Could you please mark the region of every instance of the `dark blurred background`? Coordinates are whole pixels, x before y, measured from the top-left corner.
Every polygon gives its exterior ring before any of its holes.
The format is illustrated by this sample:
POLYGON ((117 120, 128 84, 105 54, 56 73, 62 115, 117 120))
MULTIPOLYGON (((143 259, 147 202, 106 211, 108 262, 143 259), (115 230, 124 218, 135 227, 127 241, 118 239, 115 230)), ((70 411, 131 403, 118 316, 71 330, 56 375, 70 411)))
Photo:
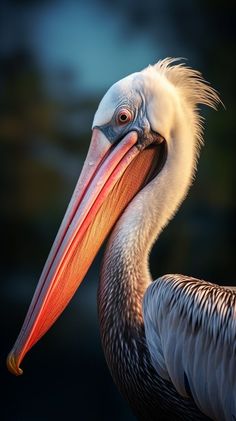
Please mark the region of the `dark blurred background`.
POLYGON ((218 112, 202 109, 206 119, 205 144, 201 156, 197 178, 186 201, 173 221, 161 236, 151 256, 151 265, 154 278, 165 273, 183 273, 225 284, 234 284, 236 280, 235 261, 235 119, 236 113, 235 90, 236 61, 235 52, 235 20, 234 1, 200 0, 122 0, 111 2, 107 0, 9 1, 2 0, 0 20, 0 132, 2 196, 1 203, 2 249, 0 357, 1 387, 0 419, 8 421, 98 420, 131 421, 133 417, 128 407, 119 395, 108 372, 100 345, 96 306, 96 293, 101 251, 83 284, 67 309, 51 330, 32 350, 23 363, 24 375, 18 379, 8 373, 5 367, 5 358, 19 331, 42 268, 76 182, 88 147, 93 116, 101 96, 113 82, 166 56, 186 57, 189 65, 199 69, 219 92, 227 110, 220 107, 218 112))

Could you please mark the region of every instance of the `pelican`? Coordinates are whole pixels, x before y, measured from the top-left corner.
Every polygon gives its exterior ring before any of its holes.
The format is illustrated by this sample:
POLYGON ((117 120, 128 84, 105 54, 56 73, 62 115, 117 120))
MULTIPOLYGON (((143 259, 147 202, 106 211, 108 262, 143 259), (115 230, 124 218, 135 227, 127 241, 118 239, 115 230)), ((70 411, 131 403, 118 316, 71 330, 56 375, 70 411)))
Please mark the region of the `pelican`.
POLYGON ((203 136, 202 119, 199 114, 198 103, 215 108, 220 101, 217 92, 207 84, 200 73, 173 59, 168 58, 118 81, 110 88, 101 101, 94 117, 90 147, 78 182, 44 268, 20 333, 7 361, 8 369, 17 376, 22 373, 20 365, 25 354, 45 333, 63 311, 83 279, 102 243, 109 236, 102 265, 98 291, 98 310, 102 345, 111 374, 120 392, 130 405, 137 418, 141 420, 236 420, 236 293, 232 287, 224 287, 204 281, 181 275, 165 275, 152 282, 149 267, 149 254, 153 244, 185 199, 194 176, 203 136))

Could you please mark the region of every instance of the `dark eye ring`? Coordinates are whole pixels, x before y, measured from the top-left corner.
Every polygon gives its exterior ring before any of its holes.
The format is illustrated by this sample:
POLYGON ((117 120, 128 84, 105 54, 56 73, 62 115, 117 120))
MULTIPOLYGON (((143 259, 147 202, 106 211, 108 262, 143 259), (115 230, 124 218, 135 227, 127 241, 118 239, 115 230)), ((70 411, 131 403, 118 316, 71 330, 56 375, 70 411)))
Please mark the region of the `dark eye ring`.
POLYGON ((132 118, 132 115, 130 111, 126 109, 121 109, 117 115, 117 117, 116 119, 118 124, 120 125, 124 125, 130 122, 132 118))

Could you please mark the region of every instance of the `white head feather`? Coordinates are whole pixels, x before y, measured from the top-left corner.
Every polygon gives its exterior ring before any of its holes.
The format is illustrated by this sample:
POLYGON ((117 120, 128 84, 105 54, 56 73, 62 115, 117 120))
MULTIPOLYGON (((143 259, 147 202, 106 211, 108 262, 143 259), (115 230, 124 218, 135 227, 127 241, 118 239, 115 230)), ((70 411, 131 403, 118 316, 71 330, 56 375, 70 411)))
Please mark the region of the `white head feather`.
POLYGON ((128 232, 131 232, 130 239, 134 247, 134 239, 132 234, 138 226, 142 226, 143 240, 150 237, 150 244, 173 216, 184 199, 187 193, 195 172, 197 160, 202 139, 202 118, 199 114, 198 104, 206 105, 215 109, 217 104, 221 102, 216 91, 205 81, 199 72, 188 67, 183 64, 173 64, 177 59, 168 58, 159 62, 153 66, 149 66, 140 72, 132 74, 116 83, 110 88, 102 100, 95 116, 93 125, 99 126, 109 122, 117 106, 125 98, 131 101, 139 94, 145 103, 147 116, 152 130, 161 134, 167 142, 168 153, 166 162, 162 170, 155 179, 151 182, 135 197, 122 216, 116 228, 122 230, 119 240, 127 241, 128 232), (122 225, 123 217, 126 223, 122 225), (139 224, 136 218, 140 218, 139 224), (155 229, 152 222, 155 221, 155 229))

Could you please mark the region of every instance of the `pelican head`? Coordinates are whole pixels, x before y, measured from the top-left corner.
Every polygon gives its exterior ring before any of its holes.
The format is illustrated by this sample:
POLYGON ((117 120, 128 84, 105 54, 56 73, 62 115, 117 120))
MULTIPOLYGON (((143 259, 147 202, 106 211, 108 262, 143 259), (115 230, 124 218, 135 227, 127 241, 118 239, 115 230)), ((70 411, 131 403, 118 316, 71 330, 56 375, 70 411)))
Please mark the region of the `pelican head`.
MULTIPOLYGON (((20 366, 22 359, 28 351, 47 331, 63 311, 83 279, 101 245, 126 208, 130 207, 140 192, 155 185, 165 185, 165 179, 159 175, 171 174, 171 167, 179 168, 174 177, 169 176, 169 199, 165 211, 165 217, 160 222, 160 230, 164 225, 166 220, 170 219, 186 194, 192 178, 201 141, 201 123, 196 106, 200 103, 213 107, 218 100, 216 92, 206 84, 199 73, 180 64, 174 65, 172 59, 167 59, 123 79, 113 85, 104 96, 94 117, 90 147, 80 176, 63 220, 45 265, 22 328, 15 344, 8 357, 8 367, 11 372, 18 375, 22 373, 20 366)), ((164 203, 164 199, 160 194, 156 199, 156 210, 158 213, 158 203, 164 203)))

